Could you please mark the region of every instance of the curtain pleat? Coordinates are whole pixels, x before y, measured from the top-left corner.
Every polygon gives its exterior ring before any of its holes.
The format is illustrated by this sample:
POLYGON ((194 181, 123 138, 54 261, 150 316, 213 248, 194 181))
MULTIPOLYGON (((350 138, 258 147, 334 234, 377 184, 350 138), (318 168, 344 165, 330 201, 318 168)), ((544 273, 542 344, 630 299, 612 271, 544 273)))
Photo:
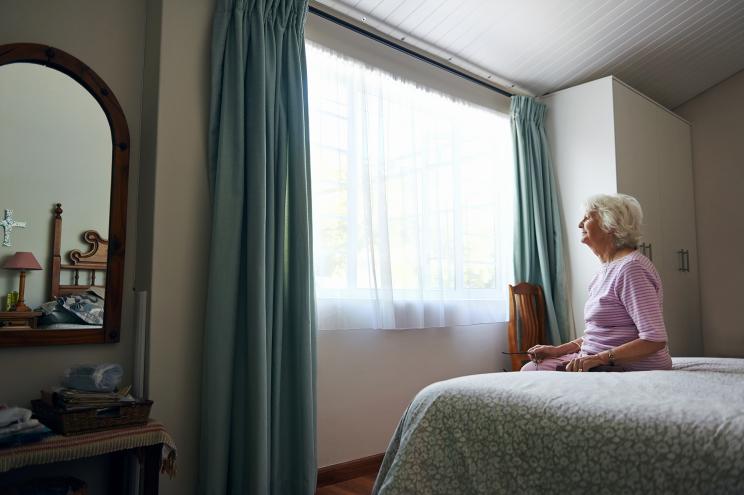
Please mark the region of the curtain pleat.
POLYGON ((213 21, 209 173, 212 204, 212 221, 203 358, 199 494, 311 494, 315 492, 316 466, 315 398, 316 362, 311 223, 310 167, 304 34, 307 0, 219 0, 213 21))
POLYGON ((553 345, 567 341, 574 334, 567 290, 563 244, 563 230, 548 141, 544 123, 547 107, 530 97, 512 96, 511 101, 511 120, 514 149, 516 196, 514 243, 514 268, 516 281, 538 284, 543 287, 546 304, 548 337, 553 345))

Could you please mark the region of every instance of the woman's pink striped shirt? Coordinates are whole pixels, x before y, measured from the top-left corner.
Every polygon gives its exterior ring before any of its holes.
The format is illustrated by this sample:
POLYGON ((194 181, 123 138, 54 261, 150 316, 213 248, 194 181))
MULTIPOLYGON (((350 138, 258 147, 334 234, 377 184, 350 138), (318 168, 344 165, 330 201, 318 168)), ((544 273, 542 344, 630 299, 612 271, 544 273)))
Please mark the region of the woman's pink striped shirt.
MULTIPOLYGON (((647 341, 664 342, 668 340, 663 318, 663 292, 661 280, 657 271, 649 259, 636 251, 617 260, 603 264, 599 273, 594 277, 589 286, 589 297, 585 306, 585 333, 583 337, 582 354, 595 354, 640 338, 647 341)), ((635 371, 671 369, 672 364, 667 345, 664 348, 651 355, 631 363, 621 363, 627 369, 635 371)))

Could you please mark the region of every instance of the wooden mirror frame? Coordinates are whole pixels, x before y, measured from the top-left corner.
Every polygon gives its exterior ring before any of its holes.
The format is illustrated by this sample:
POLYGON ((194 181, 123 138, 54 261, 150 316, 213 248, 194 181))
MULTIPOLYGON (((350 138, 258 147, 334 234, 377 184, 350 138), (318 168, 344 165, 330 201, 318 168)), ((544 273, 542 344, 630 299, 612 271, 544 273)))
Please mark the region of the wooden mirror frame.
POLYGON ((108 240, 109 244, 106 278, 106 294, 104 302, 104 322, 102 328, 96 329, 85 328, 62 330, 25 329, 21 330, 0 330, 0 347, 103 343, 114 343, 120 340, 125 251, 129 158, 130 139, 126 118, 113 92, 91 68, 73 56, 59 49, 45 45, 30 43, 0 44, 0 66, 21 62, 39 64, 62 72, 75 80, 92 95, 104 111, 110 126, 112 141, 112 166, 108 240))

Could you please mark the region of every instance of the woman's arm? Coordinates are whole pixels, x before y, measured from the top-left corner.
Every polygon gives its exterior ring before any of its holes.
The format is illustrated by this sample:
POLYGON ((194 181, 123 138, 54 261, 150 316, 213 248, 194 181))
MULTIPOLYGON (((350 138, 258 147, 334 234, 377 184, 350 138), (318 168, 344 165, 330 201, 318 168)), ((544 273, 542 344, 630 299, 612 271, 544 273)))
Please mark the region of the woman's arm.
POLYGON ((557 352, 558 352, 557 356, 560 356, 573 353, 580 352, 583 341, 582 337, 575 339, 566 343, 556 347, 557 352))
POLYGON ((539 362, 546 358, 559 357, 568 354, 580 352, 583 340, 582 338, 578 338, 558 346, 542 345, 538 345, 534 346, 527 351, 530 355, 531 359, 539 362))
MULTIPOLYGON (((666 342, 657 342, 645 340, 639 338, 619 346, 613 349, 614 353, 614 361, 618 363, 635 361, 650 355, 662 349, 666 346, 666 342)), ((566 367, 566 371, 587 371, 597 366, 610 364, 610 351, 604 351, 594 355, 586 356, 572 360, 566 367)))
MULTIPOLYGON (((626 362, 635 361, 648 356, 662 349, 666 346, 666 342, 658 342, 646 340, 640 338, 614 348, 614 358, 615 362, 626 362)), ((598 354, 603 358, 603 364, 609 364, 609 350, 598 354)))

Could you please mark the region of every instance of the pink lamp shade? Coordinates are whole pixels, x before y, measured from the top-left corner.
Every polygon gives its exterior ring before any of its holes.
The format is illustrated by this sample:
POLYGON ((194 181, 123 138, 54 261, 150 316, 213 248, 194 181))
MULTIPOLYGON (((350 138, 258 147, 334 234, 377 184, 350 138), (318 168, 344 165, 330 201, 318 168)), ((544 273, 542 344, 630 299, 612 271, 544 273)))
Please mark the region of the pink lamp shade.
POLYGON ((42 268, 34 256, 31 252, 16 252, 12 257, 7 260, 3 266, 4 269, 23 270, 21 271, 30 270, 41 270, 42 268))

